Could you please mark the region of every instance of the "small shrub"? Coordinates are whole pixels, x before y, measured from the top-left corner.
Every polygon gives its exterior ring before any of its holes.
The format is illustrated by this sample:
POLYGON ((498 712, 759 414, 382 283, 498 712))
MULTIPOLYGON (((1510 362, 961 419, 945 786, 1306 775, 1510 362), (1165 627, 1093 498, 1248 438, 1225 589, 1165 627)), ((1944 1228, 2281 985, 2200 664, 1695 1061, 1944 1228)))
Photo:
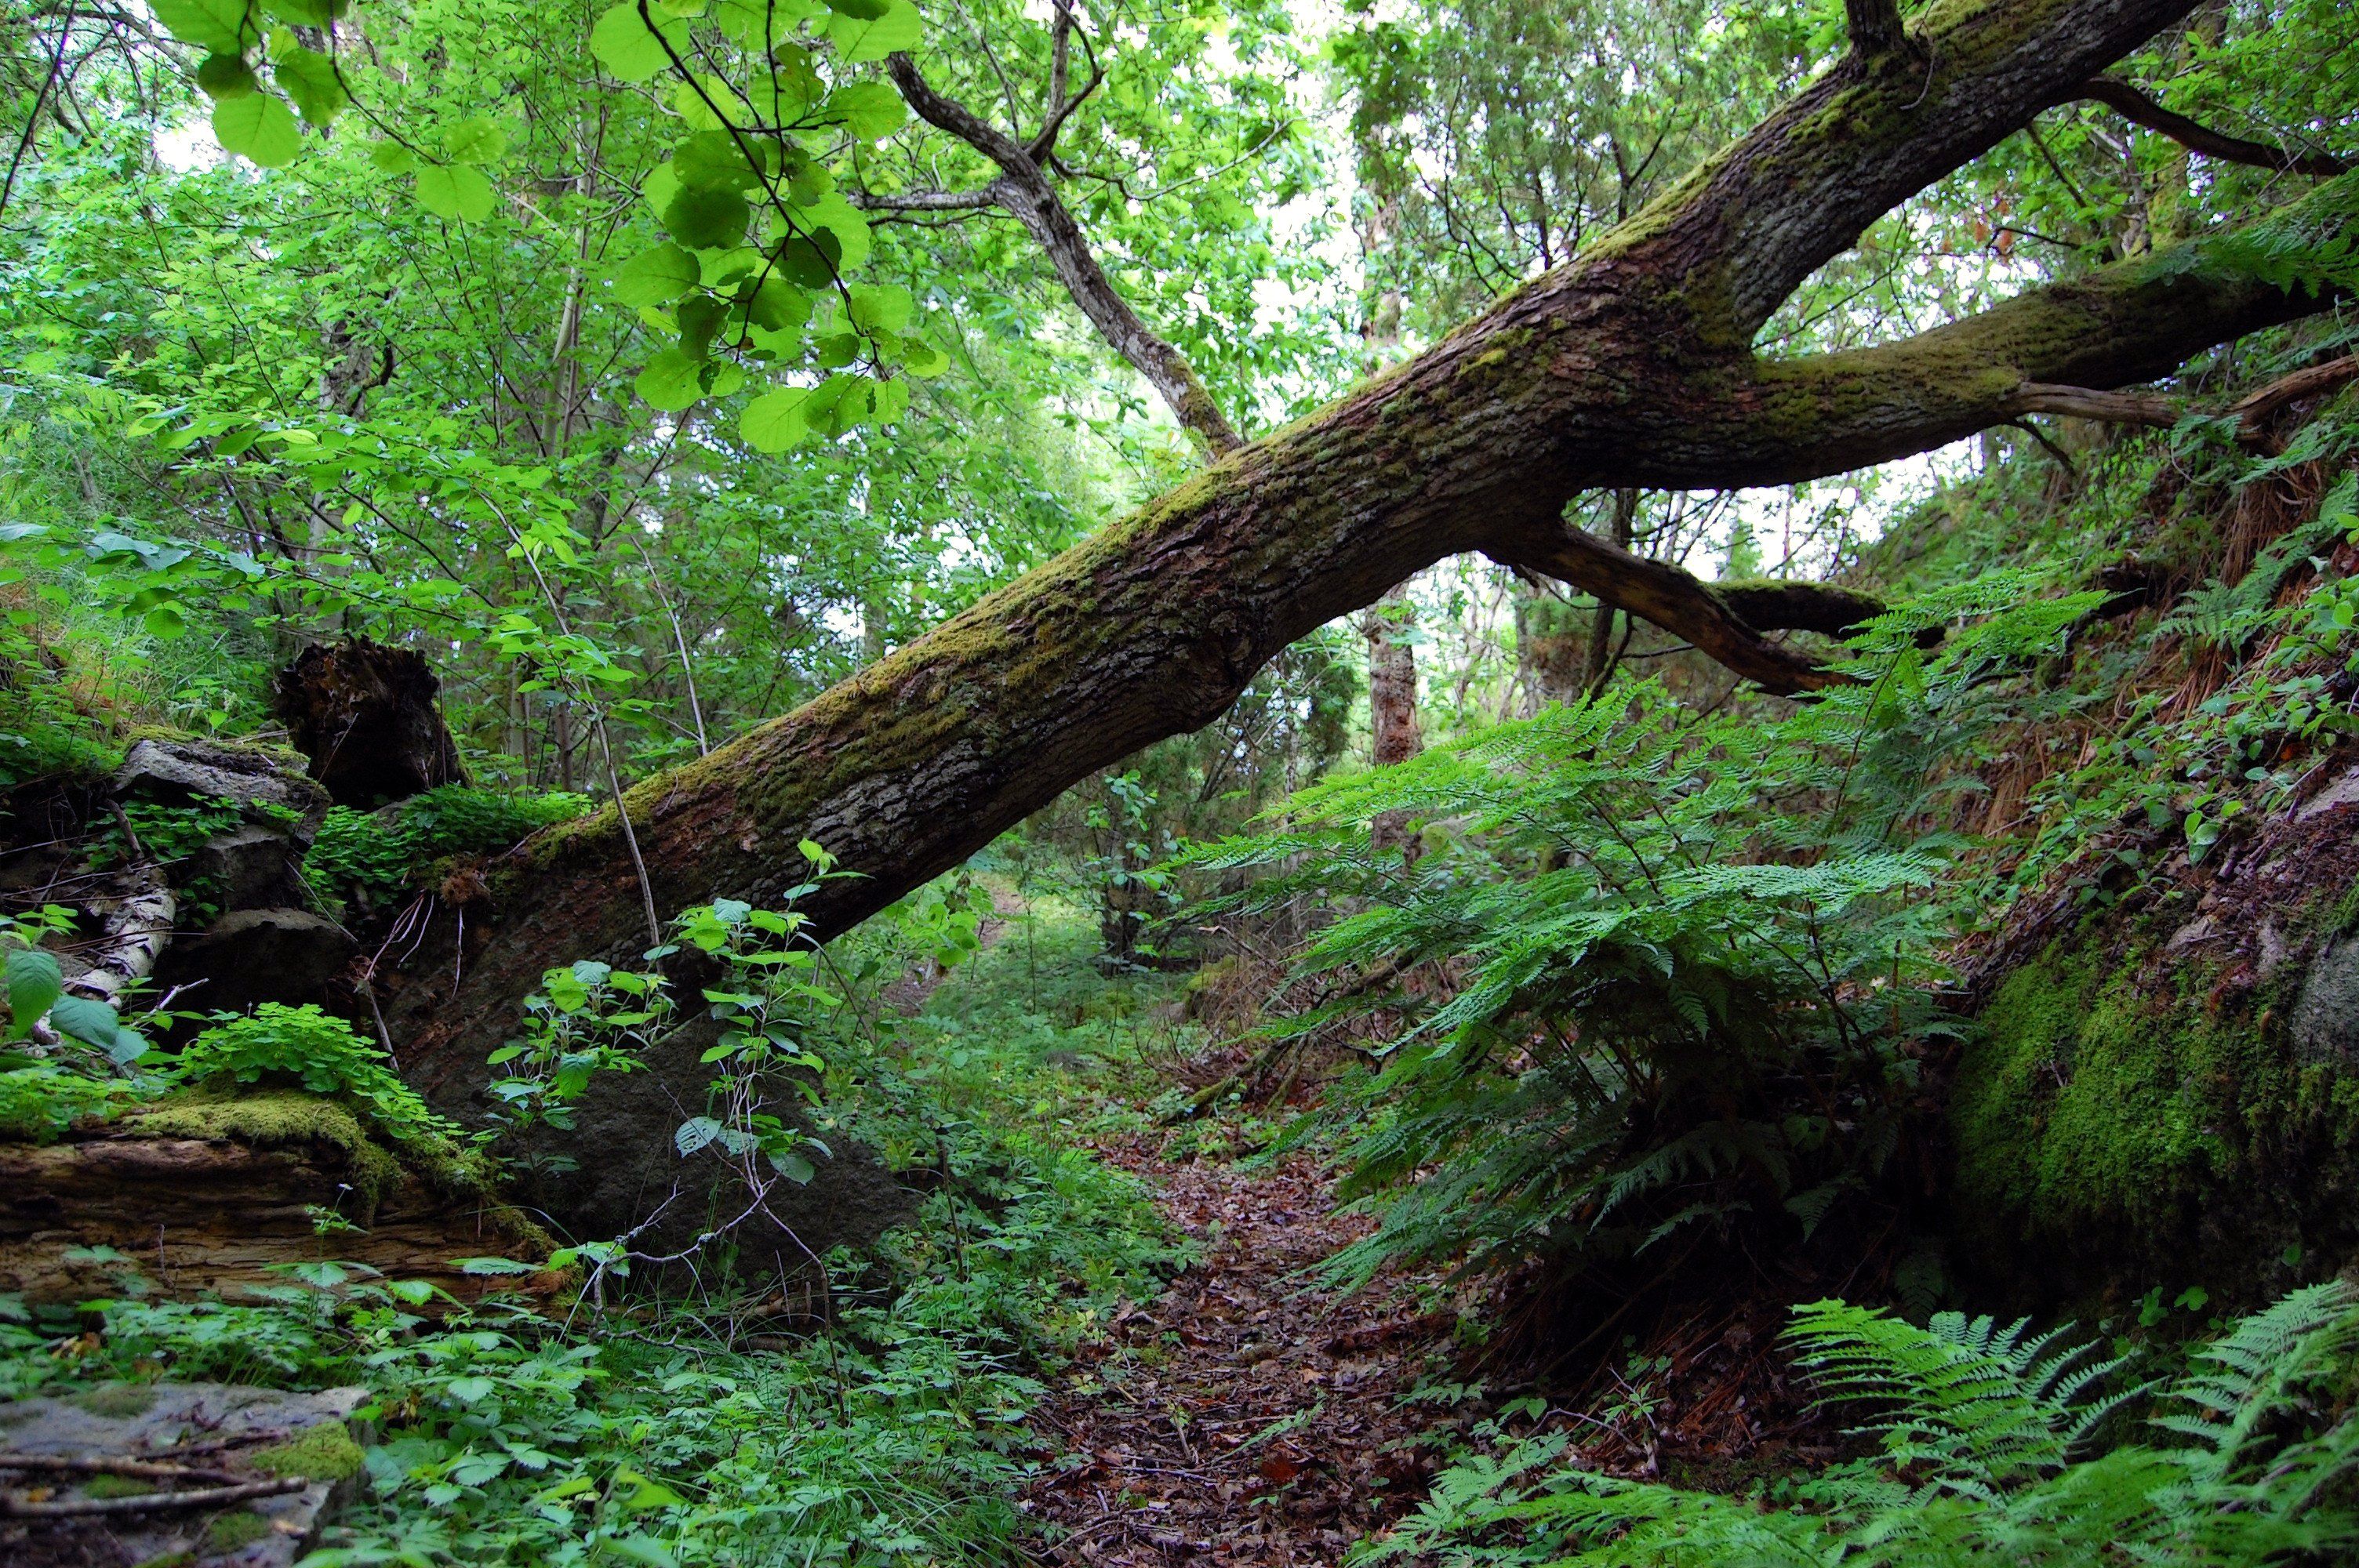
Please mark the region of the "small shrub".
POLYGON ((201 1086, 228 1080, 245 1086, 267 1081, 290 1082, 315 1095, 343 1097, 357 1104, 382 1130, 396 1139, 448 1136, 455 1130, 428 1108, 423 1099, 394 1073, 382 1049, 362 1038, 349 1024, 313 1005, 292 1007, 274 1003, 260 1006, 249 1016, 223 1015, 184 1049, 171 1065, 171 1076, 183 1085, 201 1086))

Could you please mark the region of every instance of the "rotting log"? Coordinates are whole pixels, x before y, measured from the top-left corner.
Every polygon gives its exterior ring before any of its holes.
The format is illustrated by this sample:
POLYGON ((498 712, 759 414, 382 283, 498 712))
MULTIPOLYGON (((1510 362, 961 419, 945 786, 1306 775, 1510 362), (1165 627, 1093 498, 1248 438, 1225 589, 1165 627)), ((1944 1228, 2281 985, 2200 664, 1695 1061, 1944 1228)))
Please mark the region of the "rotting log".
MULTIPOLYGON (((1784 299, 1894 206, 1984 152, 2183 15, 2190 0, 1942 0, 1913 17, 1908 49, 1851 52, 1767 120, 1580 257, 1528 283, 1434 348, 1289 427, 1253 442, 875 665, 701 760, 642 784, 626 799, 658 903, 666 913, 721 895, 770 904, 809 874, 796 845, 816 839, 850 871, 803 900, 818 934, 836 934, 963 859, 1074 782, 1155 741, 1209 723, 1284 646, 1445 556, 1473 550, 1573 582, 1626 567, 1568 538, 1565 503, 1592 488, 1734 488, 1795 481, 1914 455, 2016 417, 2061 386, 2110 390, 2169 373, 2192 352, 2330 303, 2201 264, 2204 242, 2040 288, 1958 322, 1879 347, 1783 361, 1756 355, 1755 338, 1784 299)), ((552 965, 582 957, 629 957, 647 939, 632 865, 613 811, 540 835, 489 870, 488 895, 467 909, 465 952, 440 950, 387 1009, 407 1072, 439 1102, 464 1115, 487 1077, 483 1057, 514 1028, 517 1002, 552 965)), ((1799 692, 1836 678, 1746 625, 1720 600, 1671 586, 1646 614, 1777 691, 1799 692)), ((647 1082, 645 1091, 695 1102, 699 1086, 647 1082)))
POLYGON ((243 1117, 230 1106, 171 1107, 39 1144, 0 1143, 0 1291, 36 1303, 72 1303, 137 1290, 168 1299, 215 1294, 235 1302, 251 1288, 287 1285, 287 1265, 322 1260, 362 1263, 394 1280, 425 1280, 465 1302, 494 1289, 547 1296, 571 1279, 558 1271, 477 1276, 457 1267, 460 1260, 495 1255, 533 1264, 547 1255, 549 1238, 522 1217, 476 1188, 420 1168, 361 1134, 354 1118, 332 1103, 297 1095, 267 1095, 243 1117))

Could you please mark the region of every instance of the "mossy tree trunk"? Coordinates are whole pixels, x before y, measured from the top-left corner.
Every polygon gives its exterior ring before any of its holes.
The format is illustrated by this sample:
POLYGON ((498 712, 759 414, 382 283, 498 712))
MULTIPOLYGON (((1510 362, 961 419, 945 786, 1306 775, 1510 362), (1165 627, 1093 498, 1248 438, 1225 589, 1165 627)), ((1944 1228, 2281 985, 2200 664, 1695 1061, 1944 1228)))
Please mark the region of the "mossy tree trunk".
MULTIPOLYGON (((1917 16, 1910 48, 1853 54, 1587 254, 1527 285, 1428 352, 1296 424, 1258 440, 790 714, 633 792, 628 806, 664 912, 723 895, 771 903, 807 874, 797 843, 815 839, 858 876, 831 882, 803 904, 821 933, 839 932, 968 856, 1074 782, 1154 741, 1209 723, 1279 649, 1447 555, 1473 550, 1563 579, 1657 622, 1767 687, 1797 691, 1829 678, 1803 658, 1766 640, 1711 591, 1564 524, 1568 499, 1596 487, 1718 488, 1791 482, 1924 451, 2017 416, 2059 386, 2106 389, 2167 373, 2195 351, 2326 303, 2166 257, 2100 271, 1910 339, 1864 351, 1777 362, 1755 355, 1753 340, 1783 299, 1893 206, 1983 153, 2188 10, 2188 0, 1943 0, 1917 16)), ((391 1010, 404 1066, 445 1103, 463 1103, 544 968, 583 956, 626 956, 645 944, 644 912, 612 811, 531 843, 496 871, 488 899, 468 909, 466 953, 411 984, 391 1010)))

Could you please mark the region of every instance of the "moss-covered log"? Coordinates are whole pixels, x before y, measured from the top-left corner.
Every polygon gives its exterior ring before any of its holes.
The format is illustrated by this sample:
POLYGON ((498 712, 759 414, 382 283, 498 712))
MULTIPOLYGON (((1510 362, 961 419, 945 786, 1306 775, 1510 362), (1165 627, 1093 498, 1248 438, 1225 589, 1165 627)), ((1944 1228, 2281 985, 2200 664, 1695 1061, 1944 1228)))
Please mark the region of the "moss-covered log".
MULTIPOLYGON (((1727 487, 1794 481, 1925 450, 2021 414, 2027 387, 2114 387, 2169 372, 2191 351, 2324 303, 2222 275, 2186 254, 2106 270, 1907 341, 1867 351, 1785 362, 1756 358, 1752 342, 1780 301, 1895 205, 1984 152, 2188 10, 2189 0, 1941 0, 1915 17, 1912 49, 1848 55, 1775 114, 1588 253, 1526 286, 1427 353, 1240 451, 867 670, 700 762, 640 785, 627 803, 658 903, 668 912, 719 894, 768 902, 806 876, 797 843, 815 838, 857 877, 831 882, 803 904, 822 932, 840 931, 967 856, 1088 772, 1217 716, 1277 651, 1442 557, 1472 549, 1564 572, 1564 504, 1594 486, 1727 487)), ((444 1105, 462 1108, 484 1077, 484 1054, 514 1027, 516 1003, 549 965, 580 957, 628 955, 647 939, 630 859, 612 812, 542 837, 496 869, 488 897, 467 911, 468 952, 408 987, 391 1010, 405 1066, 444 1105)), ((1658 610, 1675 633, 1731 633, 1726 606, 1690 596, 1658 610)))
POLYGON ((287 1266, 318 1260, 364 1263, 394 1279, 426 1280, 464 1301, 493 1288, 544 1293, 566 1282, 561 1273, 469 1274, 459 1260, 489 1256, 534 1264, 549 1253, 549 1239, 518 1212, 493 1199, 457 1148, 445 1144, 390 1147, 341 1103, 296 1092, 266 1092, 234 1098, 168 1100, 120 1121, 40 1145, 0 1143, 0 1292, 65 1304, 134 1292, 179 1298, 211 1294, 238 1300, 243 1288, 288 1285, 287 1266))

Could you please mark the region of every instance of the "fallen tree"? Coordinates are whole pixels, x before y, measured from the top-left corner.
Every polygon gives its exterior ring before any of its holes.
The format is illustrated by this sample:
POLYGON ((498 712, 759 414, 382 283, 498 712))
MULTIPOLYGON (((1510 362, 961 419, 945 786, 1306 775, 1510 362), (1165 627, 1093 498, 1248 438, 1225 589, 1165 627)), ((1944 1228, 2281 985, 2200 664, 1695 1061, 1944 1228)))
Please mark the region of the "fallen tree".
MULTIPOLYGON (((1736 487, 1792 482, 1915 454, 2042 408, 2106 406, 2095 395, 2167 374, 2197 351, 2324 307, 2328 297, 2206 263, 2216 238, 2052 285, 1935 330, 1871 349, 1778 361, 1756 356, 1752 343, 1780 302, 1891 208, 1992 147, 2190 10, 2188 0, 1944 0, 1904 28, 1890 5, 1854 0, 1854 49, 1775 114, 1588 252, 1523 287, 1430 351, 1296 424, 1227 454, 1186 483, 800 708, 630 793, 626 804, 655 903, 667 912, 722 895, 772 904, 809 873, 797 844, 816 839, 856 876, 829 881, 800 904, 823 935, 841 931, 967 856, 1092 770, 1215 718, 1280 648, 1443 557, 1467 551, 1563 579, 1652 620, 1767 689, 1794 694, 1840 678, 1755 626, 1704 583, 1578 533, 1562 521, 1567 501, 1589 489, 1736 487)), ((495 867, 464 910, 462 951, 425 963, 387 1010, 404 1069, 433 1098, 462 1111, 486 1076, 483 1056, 513 1028, 517 1001, 554 963, 630 954, 646 943, 645 908, 627 838, 613 811, 531 840, 495 867)), ((646 1075, 641 1093, 693 1099, 697 1088, 646 1075)), ((2343 221, 2313 197, 2319 224, 2343 221)))

